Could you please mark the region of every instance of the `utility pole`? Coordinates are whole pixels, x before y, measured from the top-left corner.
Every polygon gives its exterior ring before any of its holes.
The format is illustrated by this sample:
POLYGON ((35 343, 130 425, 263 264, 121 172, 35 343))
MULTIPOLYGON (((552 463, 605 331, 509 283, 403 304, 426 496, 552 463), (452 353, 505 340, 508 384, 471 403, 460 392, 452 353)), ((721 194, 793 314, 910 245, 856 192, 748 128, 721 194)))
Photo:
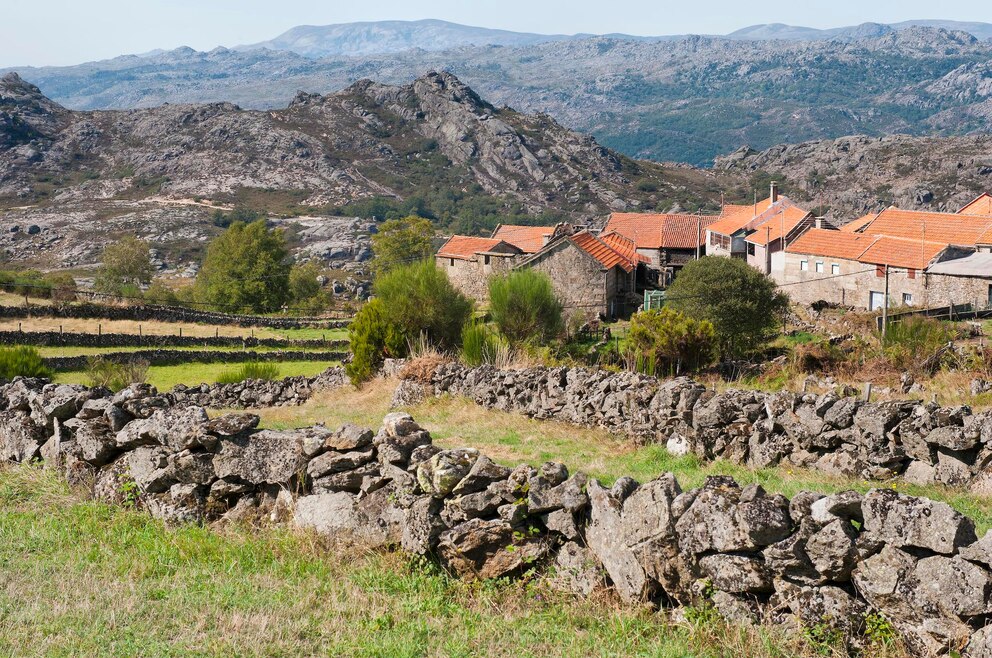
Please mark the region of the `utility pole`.
POLYGON ((884 345, 886 336, 888 316, 889 298, 889 266, 885 264, 885 286, 882 319, 882 341, 884 345))
POLYGON ((701 240, 702 236, 701 229, 701 215, 697 214, 697 229, 696 252, 696 260, 699 260, 701 255, 701 240))

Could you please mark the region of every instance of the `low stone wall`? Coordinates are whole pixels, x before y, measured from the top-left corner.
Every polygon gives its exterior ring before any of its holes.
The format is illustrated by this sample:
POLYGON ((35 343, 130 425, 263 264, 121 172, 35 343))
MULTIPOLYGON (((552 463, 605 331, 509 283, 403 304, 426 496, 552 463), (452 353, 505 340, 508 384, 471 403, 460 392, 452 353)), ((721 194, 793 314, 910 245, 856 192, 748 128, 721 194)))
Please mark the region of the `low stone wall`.
POLYGON ((891 622, 916 656, 938 655, 953 650, 972 656, 992 656, 992 627, 985 627, 992 611, 992 533, 978 540, 973 522, 945 504, 884 489, 829 495, 801 492, 791 500, 723 477, 710 477, 702 487, 684 491, 671 473, 642 484, 624 477, 610 487, 556 463, 505 468, 472 449, 441 450, 408 414, 388 414, 377 432, 349 425, 336 430, 320 426, 288 431, 258 430, 258 416, 238 412, 209 420, 203 407, 174 405, 150 387, 137 385, 117 393, 21 379, 0 388, 0 459, 23 462, 36 459, 107 501, 139 505, 167 522, 270 519, 372 547, 400 546, 410 553, 435 557, 454 574, 468 580, 508 577, 554 564, 553 584, 580 594, 611 586, 627 603, 710 606, 729 618, 808 628, 836 627, 853 649, 863 643, 866 623, 891 622))
MULTIPOLYGON (((347 352, 330 351, 326 352, 310 351, 267 351, 259 352, 242 350, 236 351, 202 350, 178 350, 156 349, 104 353, 97 356, 110 361, 121 363, 137 360, 143 360, 155 366, 177 365, 191 362, 204 363, 241 363, 259 361, 270 362, 293 361, 340 361, 348 356, 347 352)), ((42 360, 49 367, 58 371, 82 370, 88 368, 88 361, 95 355, 80 355, 61 357, 47 357, 42 360)))
POLYGON ((323 318, 254 316, 226 314, 177 307, 149 305, 115 306, 87 303, 74 304, 21 306, 0 306, 0 318, 12 319, 34 317, 68 318, 195 323, 249 327, 263 327, 279 329, 313 328, 340 328, 349 325, 349 320, 331 320, 323 318))
POLYGON ((37 332, 23 331, 0 331, 0 344, 11 344, 58 347, 95 347, 100 348, 123 347, 237 347, 248 348, 255 347, 284 348, 346 348, 350 343, 346 340, 298 340, 229 336, 200 337, 196 336, 123 334, 119 333, 89 333, 46 331, 37 332))
POLYGON ((198 386, 178 385, 168 392, 165 397, 170 405, 186 406, 191 405, 217 409, 244 408, 261 408, 277 406, 290 406, 303 404, 316 392, 345 386, 350 383, 342 367, 334 366, 313 377, 301 376, 288 377, 276 380, 249 380, 233 384, 202 384, 198 386))
POLYGON ((725 459, 759 469, 784 463, 832 474, 881 480, 899 476, 915 484, 940 483, 955 486, 969 485, 975 492, 992 493, 992 412, 973 413, 967 406, 949 408, 909 401, 866 403, 855 397, 741 390, 716 393, 689 379, 662 380, 632 373, 572 368, 538 368, 500 371, 491 367, 468 368, 456 363, 440 365, 425 384, 406 380, 397 392, 397 403, 430 395, 450 394, 467 397, 486 407, 588 426, 599 426, 649 442, 663 443, 675 454, 693 453, 706 460, 725 459))

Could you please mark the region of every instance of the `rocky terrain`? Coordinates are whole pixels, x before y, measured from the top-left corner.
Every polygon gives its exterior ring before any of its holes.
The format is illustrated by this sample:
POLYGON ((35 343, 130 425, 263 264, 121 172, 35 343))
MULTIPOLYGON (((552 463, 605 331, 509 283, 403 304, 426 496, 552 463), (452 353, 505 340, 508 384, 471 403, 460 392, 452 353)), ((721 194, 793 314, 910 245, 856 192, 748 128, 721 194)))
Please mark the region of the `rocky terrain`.
POLYGON ((780 181, 784 192, 819 213, 844 221, 892 205, 907 209, 955 212, 984 192, 992 191, 992 136, 985 134, 957 137, 917 137, 898 135, 877 138, 860 136, 776 146, 760 152, 746 147, 716 160, 715 169, 743 177, 753 177, 759 172, 780 181))
MULTIPOLYGON (((856 134, 885 135, 894 133, 956 135, 989 129, 989 64, 992 42, 936 22, 930 27, 865 26, 832 34, 784 30, 782 26, 766 26, 729 37, 684 36, 671 39, 636 39, 619 35, 548 41, 523 45, 476 45, 437 50, 428 47, 396 53, 324 54, 288 43, 285 50, 256 49, 197 52, 187 48, 144 56, 128 56, 71 67, 23 68, 19 71, 60 102, 75 109, 155 107, 165 103, 231 102, 251 108, 283 108, 300 89, 323 92, 340 90, 365 77, 386 84, 404 84, 428 70, 450 70, 495 105, 507 105, 525 112, 546 112, 567 127, 594 135, 602 143, 634 157, 707 165, 716 157, 748 144, 755 148, 856 134)), ((944 24, 986 35, 980 26, 944 24)), ((347 45, 327 52, 350 52, 347 45)), ((359 34, 355 47, 366 48, 359 34)))
POLYGON ((717 176, 689 168, 631 161, 560 125, 546 115, 526 115, 492 106, 449 73, 431 73, 399 88, 363 81, 328 96, 299 93, 285 110, 247 111, 231 104, 167 105, 149 110, 70 112, 13 73, 0 80, 0 202, 10 208, 0 219, 5 228, 0 243, 14 260, 71 268, 95 262, 108 234, 129 233, 150 240, 160 252, 161 268, 179 270, 197 259, 197 248, 218 229, 211 222, 218 209, 244 205, 275 214, 288 211, 304 258, 318 257, 337 267, 366 260, 373 224, 351 220, 296 217, 301 209, 331 211, 378 198, 396 206, 418 200, 427 207, 411 206, 409 212, 445 209, 438 222, 469 222, 465 229, 487 228, 516 215, 593 218, 613 210, 672 205, 680 200, 716 199, 717 176))
MULTIPOLYGON (((442 450, 408 413, 389 413, 377 431, 347 424, 338 430, 320 426, 285 431, 258 429, 258 415, 236 412, 210 418, 203 406, 181 404, 141 383, 118 392, 20 378, 0 387, 0 459, 21 462, 37 459, 105 501, 139 506, 169 523, 259 520, 290 524, 369 549, 396 546, 411 554, 431 557, 464 580, 507 578, 553 566, 553 584, 582 596, 610 586, 627 605, 709 607, 732 620, 835 633, 835 644, 856 651, 875 639, 864 631, 885 624, 905 642, 912 656, 987 656, 992 649, 992 634, 986 622, 992 610, 992 533, 979 539, 974 522, 944 503, 881 489, 825 495, 803 490, 790 499, 767 493, 757 484, 741 488, 731 477, 710 476, 700 488, 684 490, 670 472, 643 484, 624 476, 609 487, 560 463, 506 467, 470 448, 442 450)), ((932 411, 934 419, 951 419, 954 414, 932 411)))

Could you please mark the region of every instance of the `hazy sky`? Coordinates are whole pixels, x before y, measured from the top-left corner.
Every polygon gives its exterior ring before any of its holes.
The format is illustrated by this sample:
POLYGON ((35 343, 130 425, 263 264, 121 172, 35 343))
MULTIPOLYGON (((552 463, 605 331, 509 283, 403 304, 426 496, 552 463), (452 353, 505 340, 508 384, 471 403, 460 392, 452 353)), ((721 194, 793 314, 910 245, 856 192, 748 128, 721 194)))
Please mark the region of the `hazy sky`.
POLYGON ((823 28, 870 22, 885 22, 929 18, 992 22, 992 3, 987 0, 835 0, 828 1, 792 0, 703 0, 671 2, 667 0, 539 0, 366 0, 362 1, 252 0, 3 0, 0 24, 0 66, 74 64, 118 55, 186 45, 201 50, 266 40, 298 24, 318 25, 367 20, 438 18, 471 25, 543 33, 600 33, 619 32, 643 35, 683 34, 723 34, 748 25, 775 22, 823 28))

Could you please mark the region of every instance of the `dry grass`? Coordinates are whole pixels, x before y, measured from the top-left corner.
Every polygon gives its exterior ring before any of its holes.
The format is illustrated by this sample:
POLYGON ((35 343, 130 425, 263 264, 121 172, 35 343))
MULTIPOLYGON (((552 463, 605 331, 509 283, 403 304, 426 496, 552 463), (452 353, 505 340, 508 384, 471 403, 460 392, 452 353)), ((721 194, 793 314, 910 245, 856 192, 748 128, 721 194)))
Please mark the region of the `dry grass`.
MULTIPOLYGON (((752 656, 762 658, 843 654, 838 646, 808 641, 808 634, 726 624, 703 608, 677 624, 664 614, 622 606, 607 594, 580 601, 550 589, 542 579, 467 585, 449 577, 428 561, 407 559, 398 554, 364 552, 328 544, 313 536, 275 528, 206 528, 187 525, 170 530, 140 511, 109 507, 72 492, 53 475, 28 465, 0 469, 0 563, 17 567, 0 570, 0 655, 272 656, 276 655, 383 656, 654 656, 662 658, 752 656)), ((866 654, 896 658, 897 652, 884 648, 866 654)))

